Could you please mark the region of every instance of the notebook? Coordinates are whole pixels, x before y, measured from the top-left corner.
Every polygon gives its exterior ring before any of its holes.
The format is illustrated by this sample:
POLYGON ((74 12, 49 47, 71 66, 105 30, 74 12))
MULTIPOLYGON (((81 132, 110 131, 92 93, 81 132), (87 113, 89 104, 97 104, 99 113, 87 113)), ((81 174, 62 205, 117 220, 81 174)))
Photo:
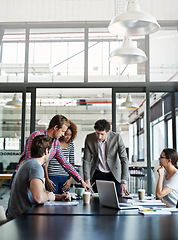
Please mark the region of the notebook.
POLYGON ((106 207, 108 207, 115 208, 121 210, 132 209, 136 209, 140 208, 138 206, 134 206, 131 204, 123 203, 119 203, 119 202, 115 185, 115 183, 111 181, 96 180, 96 183, 98 191, 99 198, 100 204, 106 207))

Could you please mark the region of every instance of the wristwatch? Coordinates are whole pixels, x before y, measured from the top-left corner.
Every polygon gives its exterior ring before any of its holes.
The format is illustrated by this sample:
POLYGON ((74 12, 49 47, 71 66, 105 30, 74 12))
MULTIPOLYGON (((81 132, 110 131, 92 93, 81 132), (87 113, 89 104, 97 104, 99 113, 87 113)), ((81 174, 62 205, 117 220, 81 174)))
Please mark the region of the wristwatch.
POLYGON ((121 182, 121 184, 127 184, 127 181, 122 179, 121 182))

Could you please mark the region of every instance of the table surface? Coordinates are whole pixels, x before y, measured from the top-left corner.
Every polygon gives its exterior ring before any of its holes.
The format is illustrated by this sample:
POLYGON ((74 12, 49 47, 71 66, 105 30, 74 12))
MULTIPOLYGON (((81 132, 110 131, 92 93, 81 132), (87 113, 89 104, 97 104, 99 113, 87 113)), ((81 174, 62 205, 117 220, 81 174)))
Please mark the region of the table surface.
POLYGON ((178 224, 178 214, 173 214, 169 216, 162 216, 146 217, 141 215, 139 216, 86 216, 74 216, 68 215, 64 216, 52 215, 24 215, 1 226, 0 229, 0 239, 3 240, 47 240, 51 239, 74 240, 92 240, 96 239, 107 240, 169 240, 178 240, 178 234, 177 228, 178 224))
POLYGON ((11 178, 13 174, 0 174, 0 179, 11 179, 11 178))
MULTIPOLYGON (((99 202, 99 198, 97 197, 92 197, 89 205, 83 205, 83 200, 77 200, 79 203, 79 205, 75 206, 49 206, 39 205, 31 208, 26 212, 23 214, 28 215, 94 215, 107 216, 126 215, 140 215, 137 209, 121 210, 101 206, 99 202)), ((120 201, 124 202, 124 199, 120 199, 120 201)))

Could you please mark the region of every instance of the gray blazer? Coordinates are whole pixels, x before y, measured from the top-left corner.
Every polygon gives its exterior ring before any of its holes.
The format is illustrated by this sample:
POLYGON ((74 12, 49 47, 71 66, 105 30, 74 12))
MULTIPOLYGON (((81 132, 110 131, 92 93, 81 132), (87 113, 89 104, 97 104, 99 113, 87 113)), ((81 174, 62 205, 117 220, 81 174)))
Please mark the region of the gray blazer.
MULTIPOLYGON (((117 133, 110 131, 107 135, 107 142, 106 146, 107 162, 109 167, 116 180, 120 183, 121 179, 128 180, 128 160, 126 151, 125 146, 121 137, 121 136, 117 133)), ((93 179, 92 178, 97 167, 99 162, 98 153, 98 143, 95 131, 94 133, 88 134, 85 140, 85 144, 83 162, 83 168, 84 180, 91 179, 93 179)))

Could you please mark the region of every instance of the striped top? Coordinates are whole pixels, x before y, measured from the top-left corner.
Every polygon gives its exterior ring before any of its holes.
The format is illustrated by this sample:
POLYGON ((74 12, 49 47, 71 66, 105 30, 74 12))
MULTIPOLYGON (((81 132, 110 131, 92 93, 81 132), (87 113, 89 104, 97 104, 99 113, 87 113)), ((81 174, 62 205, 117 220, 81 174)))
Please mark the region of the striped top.
MULTIPOLYGON (((49 161, 55 156, 57 160, 65 169, 77 182, 79 182, 83 179, 81 177, 75 169, 66 159, 66 158, 63 153, 62 150, 59 140, 54 138, 52 143, 52 147, 50 153, 50 155, 48 161, 49 161)), ((24 151, 21 155, 20 158, 17 168, 18 170, 19 165, 26 159, 31 158, 30 148, 31 146, 32 141, 36 136, 41 135, 48 135, 48 131, 47 129, 45 130, 39 130, 35 132, 34 132, 27 138, 24 151)))
MULTIPOLYGON (((69 174, 68 174, 57 160, 54 156, 50 161, 48 167, 48 175, 51 176, 69 176, 69 174)), ((74 143, 72 142, 70 142, 68 146, 68 148, 64 149, 62 149, 63 153, 67 160, 70 164, 74 164, 74 143)))

